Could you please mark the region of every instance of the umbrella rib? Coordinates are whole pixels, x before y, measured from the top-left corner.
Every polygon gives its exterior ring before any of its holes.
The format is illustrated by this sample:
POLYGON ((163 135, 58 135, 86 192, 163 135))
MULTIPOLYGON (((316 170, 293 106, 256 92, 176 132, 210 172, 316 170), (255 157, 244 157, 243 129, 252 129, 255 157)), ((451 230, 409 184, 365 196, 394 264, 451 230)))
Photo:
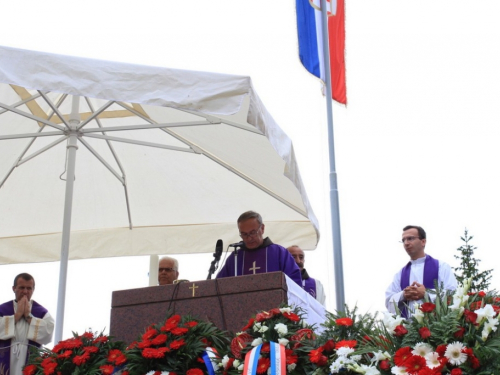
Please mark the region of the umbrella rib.
POLYGON ((210 125, 211 123, 207 121, 196 121, 192 122, 166 123, 156 124, 155 122, 148 125, 128 125, 122 126, 104 127, 97 129, 98 128, 86 129, 81 130, 81 132, 86 134, 89 133, 95 133, 107 131, 115 131, 138 130, 143 130, 161 128, 178 127, 193 126, 206 125, 210 125))
MULTIPOLYGON (((129 229, 133 228, 131 216, 130 203, 128 195, 128 188, 126 176, 125 171, 119 158, 113 146, 109 140, 105 140, 122 174, 127 210, 128 217, 129 221, 129 229)), ((95 112, 92 104, 88 97, 85 97, 87 104, 92 112, 95 112)), ((99 118, 94 118, 98 126, 102 130, 103 127, 99 118)), ((101 131, 103 135, 107 135, 105 131, 101 131)), ((104 106, 100 108, 102 109, 104 107, 104 106)))
POLYGON ((44 124, 57 129, 61 131, 65 131, 65 127, 60 126, 38 116, 33 115, 29 113, 18 110, 18 109, 0 102, 0 107, 1 107, 22 116, 44 124))
POLYGON ((85 140, 82 138, 80 138, 80 142, 85 145, 90 152, 111 172, 124 186, 125 184, 125 180, 113 169, 109 163, 105 161, 103 157, 85 140))
MULTIPOLYGON (((16 108, 31 101, 40 97, 40 96, 39 92, 38 94, 31 96, 30 97, 13 104, 13 107, 16 108)), ((0 110, 0 115, 7 112, 9 111, 6 109, 5 109, 1 111, 0 110)))
MULTIPOLYGON (((85 97, 85 99, 88 105, 92 112, 92 115, 83 122, 77 127, 77 130, 81 131, 82 128, 95 118, 97 122, 99 121, 96 117, 98 116, 108 108, 115 102, 113 101, 109 101, 106 103, 96 111, 94 111, 93 107, 87 97, 85 97)), ((100 123, 99 126, 101 127, 100 123)))
POLYGON ((68 130, 70 130, 70 126, 69 125, 62 114, 63 113, 60 113, 59 109, 45 93, 39 90, 38 91, 39 93, 51 108, 58 116, 64 124, 68 130))
POLYGON ((38 150, 32 154, 23 159, 18 162, 18 166, 30 160, 44 152, 55 146, 68 138, 68 137, 69 136, 65 135, 54 141, 48 145, 38 150))
MULTIPOLYGON (((53 131, 41 133, 40 130, 38 132, 34 133, 14 134, 2 136, 0 136, 0 140, 22 139, 23 138, 36 138, 40 137, 51 136, 63 135, 66 134, 62 131, 53 131)), ((42 128, 46 125, 44 123, 43 127, 39 128, 40 129, 44 129, 42 128)))
POLYGON ((192 153, 200 153, 188 148, 183 148, 179 147, 160 144, 135 140, 118 137, 106 136, 94 134, 87 134, 84 136, 88 137, 100 139, 120 142, 146 146, 159 148, 192 153))
POLYGON ((203 114, 193 111, 185 109, 178 109, 181 111, 192 114, 198 116, 203 117, 212 124, 217 124, 222 123, 239 128, 239 129, 262 135, 262 132, 250 125, 243 125, 234 121, 229 120, 218 117, 211 115, 203 114))

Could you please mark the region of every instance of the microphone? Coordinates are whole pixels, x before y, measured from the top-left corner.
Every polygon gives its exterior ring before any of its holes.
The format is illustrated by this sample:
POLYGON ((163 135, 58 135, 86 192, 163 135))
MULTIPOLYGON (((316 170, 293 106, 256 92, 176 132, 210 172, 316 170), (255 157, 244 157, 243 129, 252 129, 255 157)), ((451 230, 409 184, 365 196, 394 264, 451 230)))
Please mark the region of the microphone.
POLYGON ((244 244, 244 243, 245 242, 241 241, 237 243, 230 244, 229 247, 235 247, 233 248, 240 247, 244 244))
POLYGON ((215 252, 213 256, 218 260, 219 260, 222 254, 223 250, 223 241, 220 239, 218 239, 216 244, 215 251, 215 252))
POLYGON ((208 275, 207 280, 211 279, 212 274, 213 274, 218 267, 218 263, 221 257, 223 250, 223 241, 220 239, 218 239, 216 244, 215 251, 213 255, 214 259, 211 263, 211 264, 208 275))

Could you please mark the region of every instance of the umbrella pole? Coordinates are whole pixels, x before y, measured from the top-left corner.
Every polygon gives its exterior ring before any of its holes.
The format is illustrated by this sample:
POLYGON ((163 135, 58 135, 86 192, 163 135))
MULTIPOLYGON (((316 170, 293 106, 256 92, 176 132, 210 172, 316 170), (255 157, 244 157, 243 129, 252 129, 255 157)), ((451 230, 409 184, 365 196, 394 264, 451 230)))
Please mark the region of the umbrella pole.
POLYGON ((58 298, 55 334, 54 342, 57 343, 62 340, 62 333, 64 322, 64 314, 68 263, 69 257, 69 252, 73 191, 75 175, 76 153, 78 146, 77 134, 76 129, 80 122, 79 115, 79 97, 73 96, 72 109, 69 122, 70 132, 67 146, 68 154, 65 198, 63 224, 59 281, 58 298))

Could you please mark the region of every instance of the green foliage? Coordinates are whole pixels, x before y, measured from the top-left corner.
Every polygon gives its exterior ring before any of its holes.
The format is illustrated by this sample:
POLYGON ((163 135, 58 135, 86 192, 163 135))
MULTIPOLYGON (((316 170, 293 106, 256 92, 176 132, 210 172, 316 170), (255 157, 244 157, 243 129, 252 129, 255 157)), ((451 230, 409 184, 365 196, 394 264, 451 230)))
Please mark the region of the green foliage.
POLYGON ((488 290, 492 274, 491 276, 492 269, 481 272, 479 272, 478 267, 480 260, 473 257, 474 256, 474 252, 477 248, 469 243, 474 237, 468 235, 468 230, 465 228, 464 235, 461 240, 465 243, 456 250, 462 254, 459 256, 455 255, 454 257, 460 260, 460 267, 452 267, 455 272, 455 276, 458 282, 462 284, 465 280, 472 279, 471 288, 471 292, 477 292, 483 290, 488 290))

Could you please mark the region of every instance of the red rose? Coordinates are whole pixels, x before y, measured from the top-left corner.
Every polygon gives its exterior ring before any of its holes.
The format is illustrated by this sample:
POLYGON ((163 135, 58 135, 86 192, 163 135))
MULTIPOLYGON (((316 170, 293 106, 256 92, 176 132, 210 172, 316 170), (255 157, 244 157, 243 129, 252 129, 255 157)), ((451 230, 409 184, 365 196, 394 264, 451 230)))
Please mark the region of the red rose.
POLYGON ((421 304, 420 310, 425 313, 429 313, 433 311, 436 307, 436 305, 432 303, 428 302, 421 304))
POLYGON ((114 370, 114 366, 112 365, 103 365, 99 367, 103 375, 110 375, 112 374, 114 370))
POLYGON ((389 361, 387 360, 383 360, 379 362, 379 366, 381 370, 389 370, 391 366, 389 361))
POLYGON ((459 329, 454 333, 454 337, 457 338, 463 338, 465 332, 465 328, 463 327, 459 327, 459 329))
POLYGON ((461 369, 459 368, 455 368, 449 373, 452 375, 462 375, 463 373, 461 369))
POLYGON ((402 325, 397 325, 394 330, 394 334, 399 337, 401 337, 407 334, 408 332, 408 330, 402 325))
POLYGON ((353 320, 351 318, 347 317, 343 317, 335 320, 336 324, 340 326, 352 326, 353 324, 353 320))
POLYGON ((334 341, 330 339, 323 345, 324 351, 328 352, 326 353, 332 353, 335 348, 335 343, 334 341))
POLYGON ((436 349, 436 351, 439 355, 439 357, 444 357, 447 347, 447 345, 438 345, 436 349))
POLYGON ((479 293, 478 291, 478 296, 482 298, 486 296, 486 293, 484 291, 480 291, 479 293))
POLYGON ((419 329, 419 333, 422 339, 424 339, 424 340, 430 337, 431 336, 431 332, 428 327, 423 327, 419 329))
POLYGON ((465 319, 466 321, 471 323, 475 325, 477 324, 477 314, 469 310, 465 309, 464 312, 465 319))

